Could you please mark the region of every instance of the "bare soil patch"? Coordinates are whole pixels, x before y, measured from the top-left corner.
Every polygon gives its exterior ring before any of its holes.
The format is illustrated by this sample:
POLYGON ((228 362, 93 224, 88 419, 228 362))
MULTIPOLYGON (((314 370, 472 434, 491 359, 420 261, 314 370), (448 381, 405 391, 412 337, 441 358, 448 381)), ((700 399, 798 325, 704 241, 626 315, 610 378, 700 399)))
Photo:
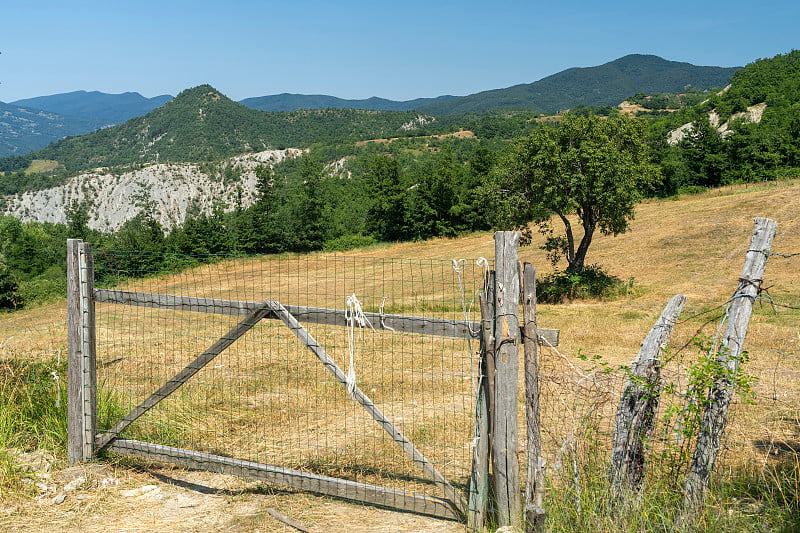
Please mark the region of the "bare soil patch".
MULTIPOLYGON (((461 130, 453 133, 414 137, 414 139, 433 139, 456 138, 476 138, 475 134, 469 130, 461 130)), ((366 140, 356 142, 356 146, 364 146, 371 143, 387 144, 401 139, 399 136, 394 138, 386 138, 366 140)))
POLYGON ((462 524, 355 504, 295 491, 277 490, 258 483, 230 476, 152 465, 92 463, 48 472, 46 476, 35 476, 38 486, 32 489, 33 497, 20 495, 0 497, 0 531, 50 532, 78 531, 89 532, 161 532, 178 533, 211 532, 282 532, 295 530, 270 516, 267 509, 273 509, 315 532, 346 531, 356 533, 389 531, 428 532, 463 532, 462 524))

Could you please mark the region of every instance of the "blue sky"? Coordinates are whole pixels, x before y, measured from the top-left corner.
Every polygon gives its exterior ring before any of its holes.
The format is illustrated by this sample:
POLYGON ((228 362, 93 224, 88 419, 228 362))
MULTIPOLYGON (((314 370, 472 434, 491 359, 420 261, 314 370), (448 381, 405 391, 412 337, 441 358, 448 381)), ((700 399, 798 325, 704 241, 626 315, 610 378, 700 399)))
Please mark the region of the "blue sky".
POLYGON ((280 93, 328 94, 346 98, 381 97, 400 100, 449 94, 460 95, 534 81, 570 67, 599 65, 630 53, 645 53, 700 65, 734 66, 800 48, 800 3, 796 0, 775 2, 709 1, 680 2, 486 1, 350 1, 324 2, 226 1, 28 1, 2 0, 0 14, 0 102, 83 89, 114 93, 134 90, 148 97, 174 93, 207 82, 234 99, 280 93))

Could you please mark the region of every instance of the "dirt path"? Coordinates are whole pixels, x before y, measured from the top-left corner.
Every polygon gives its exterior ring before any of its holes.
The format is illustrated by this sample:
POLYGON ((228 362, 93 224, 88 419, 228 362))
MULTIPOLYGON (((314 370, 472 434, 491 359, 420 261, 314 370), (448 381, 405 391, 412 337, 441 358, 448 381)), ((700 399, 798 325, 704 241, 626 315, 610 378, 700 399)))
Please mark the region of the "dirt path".
POLYGON ((159 466, 123 465, 93 463, 51 472, 47 467, 32 470, 26 483, 32 496, 2 494, 0 498, 0 531, 51 532, 167 532, 174 533, 205 532, 287 532, 296 530, 271 517, 267 509, 273 509, 313 532, 334 532, 361 533, 390 531, 409 532, 464 532, 463 524, 374 508, 294 491, 282 491, 254 482, 231 476, 159 466))

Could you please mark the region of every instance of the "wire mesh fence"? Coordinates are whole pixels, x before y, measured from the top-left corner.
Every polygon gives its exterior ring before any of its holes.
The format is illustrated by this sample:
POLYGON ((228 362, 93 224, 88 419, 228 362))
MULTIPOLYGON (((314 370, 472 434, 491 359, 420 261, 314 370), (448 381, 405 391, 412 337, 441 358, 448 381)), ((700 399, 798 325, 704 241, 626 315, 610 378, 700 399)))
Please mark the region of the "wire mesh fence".
MULTIPOLYGON (((719 457, 711 477, 716 496, 725 495, 725 501, 709 501, 710 506, 734 518, 757 513, 766 492, 792 506, 800 494, 800 379, 800 294, 796 285, 773 285, 768 272, 783 269, 800 273, 800 254, 772 253, 761 291, 756 300, 738 376, 731 376, 737 390, 737 398, 729 416, 719 457)), ((629 529, 618 521, 636 522, 637 517, 601 502, 613 502, 609 480, 612 435, 617 407, 630 374, 627 366, 595 357, 560 353, 557 348, 543 346, 539 353, 539 375, 542 441, 549 492, 546 502, 551 519, 563 520, 568 514, 574 525, 583 523, 580 514, 598 519, 598 504, 607 518, 613 517, 621 531, 629 529)), ((674 505, 672 512, 679 508, 703 410, 719 367, 715 362, 720 349, 719 341, 727 316, 728 302, 694 302, 676 323, 662 359, 660 397, 654 432, 648 436, 644 487, 635 506, 648 498, 674 505)), ((671 512, 663 508, 657 512, 667 515, 671 512)))
MULTIPOLYGON (((342 372, 354 371, 356 385, 464 498, 471 469, 478 363, 478 343, 469 331, 459 337, 400 330, 395 315, 415 316, 422 331, 435 330, 445 321, 476 329, 475 299, 485 272, 472 261, 380 259, 317 255, 258 258, 225 257, 203 258, 191 268, 184 267, 193 258, 161 256, 101 249, 94 253, 97 288, 110 287, 125 294, 168 295, 193 302, 193 310, 97 302, 96 311, 98 434, 120 423, 131 411, 232 330, 242 318, 231 311, 240 301, 252 305, 269 300, 295 310, 313 308, 315 320, 302 324, 342 372), (349 298, 355 298, 369 320, 359 325, 346 311, 349 298)), ((263 319, 118 435, 123 438, 235 459, 245 476, 251 462, 440 498, 443 493, 397 443, 332 374, 330 369, 282 322, 272 315, 263 319)), ((394 506, 393 492, 386 492, 384 505, 394 506)))
MULTIPOLYGON (((251 310, 264 300, 277 301, 304 318, 309 333, 333 360, 322 363, 284 322, 269 314, 171 395, 120 433, 120 437, 233 459, 243 475, 256 463, 392 489, 365 501, 438 515, 432 508, 398 505, 398 494, 413 493, 441 499, 443 485, 423 467, 426 461, 466 500, 473 457, 476 389, 479 381, 477 294, 485 277, 484 267, 465 262, 312 255, 263 258, 220 258, 185 269, 186 258, 150 259, 139 254, 106 250, 95 253, 98 284, 126 292, 118 305, 97 300, 97 363, 100 433, 120 422, 150 394, 171 379, 193 358, 229 334, 243 316, 232 311, 238 305, 251 310), (425 459, 398 447, 398 438, 379 424, 331 373, 331 363, 342 375, 353 369, 356 385, 425 459), (165 309, 122 300, 146 293, 191 300, 191 306, 165 309), (347 299, 355 296, 371 323, 356 327, 347 299), (442 322, 463 325, 462 335, 442 334, 442 322), (416 320, 416 329, 401 327, 398 314, 416 320)), ((794 284, 771 285, 769 270, 798 271, 799 254, 773 252, 749 328, 740 373, 732 377, 740 394, 729 419, 711 483, 719 487, 737 487, 727 502, 711 501, 737 517, 748 490, 774 490, 779 498, 798 498, 800 442, 800 385, 800 294, 794 284)), ((564 353, 546 343, 540 348, 539 377, 543 458, 546 462, 548 519, 578 526, 598 517, 598 502, 612 502, 609 469, 615 414, 630 373, 626 365, 582 354, 564 353)), ((713 363, 720 351, 719 339, 731 300, 691 303, 675 326, 661 362, 660 399, 654 431, 648 437, 643 498, 679 506, 703 407, 719 367, 713 363)), ((610 505, 601 516, 619 521, 620 510, 610 505)), ((524 427, 525 408, 519 405, 520 428, 524 427)), ((676 524, 674 516, 664 520, 665 527, 676 524)))

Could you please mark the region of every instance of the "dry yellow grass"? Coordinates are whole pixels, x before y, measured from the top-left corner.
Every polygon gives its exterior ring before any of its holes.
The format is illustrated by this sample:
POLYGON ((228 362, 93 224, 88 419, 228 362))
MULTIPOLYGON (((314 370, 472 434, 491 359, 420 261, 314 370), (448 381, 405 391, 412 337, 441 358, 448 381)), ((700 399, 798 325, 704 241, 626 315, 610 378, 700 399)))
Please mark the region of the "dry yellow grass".
MULTIPOLYGON (((546 372, 543 405, 550 465, 560 460, 558 444, 579 426, 573 415, 603 414, 604 431, 610 429, 611 417, 624 376, 580 378, 598 364, 576 358, 578 354, 598 356, 611 367, 629 363, 666 302, 677 292, 689 297, 684 316, 723 305, 736 288, 755 216, 766 216, 779 222, 773 252, 800 253, 800 182, 785 183, 732 187, 670 201, 649 201, 639 206, 630 232, 616 237, 596 236, 587 261, 601 265, 607 272, 635 280, 632 293, 612 301, 587 301, 539 306, 539 325, 562 330, 558 352, 542 349, 542 365, 546 372)), ((796 310, 763 306, 756 311, 749 333, 751 360, 745 370, 758 377, 755 405, 738 406, 729 433, 732 444, 743 443, 750 460, 769 461, 771 456, 748 445, 768 443, 790 443, 799 441, 797 420, 800 329, 800 318, 796 310)), ((308 465, 308 456, 297 452, 297 444, 325 437, 333 455, 353 449, 352 433, 335 432, 356 414, 345 397, 336 397, 338 386, 321 385, 321 368, 309 353, 295 347, 276 363, 279 375, 293 372, 315 384, 292 389, 287 384, 239 381, 237 387, 251 392, 238 400, 239 407, 258 410, 286 432, 282 441, 255 446, 258 457, 279 457, 295 466, 308 465), (311 398, 330 415, 315 419, 279 408, 299 397, 311 398), (292 362, 306 356, 303 365, 292 362)), ((431 430, 443 425, 434 409, 426 412, 426 403, 442 407, 452 417, 447 426, 460 429, 445 446, 428 448, 438 461, 453 463, 453 451, 468 443, 471 404, 462 400, 472 387, 463 380, 464 373, 449 376, 434 354, 460 352, 464 347, 430 341, 406 340, 390 366, 417 365, 416 372, 399 372, 399 382, 381 387, 382 367, 363 366, 359 383, 374 384, 373 396, 391 417, 416 420, 406 427, 424 449, 431 430), (433 385, 411 403, 408 397, 395 394, 398 387, 418 390, 433 385), (409 356, 419 349, 423 343, 426 356, 418 360, 409 356), (424 383, 434 374, 438 383, 424 383)), ((127 362, 110 367, 136 398, 179 369, 198 346, 206 347, 236 321, 222 318, 200 322, 148 310, 150 323, 166 322, 193 331, 181 339, 178 356, 166 345, 173 341, 156 330, 131 332, 138 340, 101 338, 108 349, 100 362, 123 358, 127 362), (153 378, 144 379, 144 365, 158 362, 153 378), (144 345, 149 346, 145 359, 131 354, 144 345)), ((219 410, 223 420, 239 428, 233 447, 251 445, 241 435, 258 435, 258 428, 225 405, 220 396, 231 385, 225 372, 226 365, 257 373, 265 371, 256 341, 213 363, 221 366, 205 377, 206 391, 188 386, 180 402, 190 407, 183 420, 213 435, 224 430, 191 409, 219 410)), ((66 348, 63 305, 58 303, 0 316, 5 354, 35 357, 66 348)), ((459 238, 400 244, 338 254, 334 258, 384 258, 445 259, 493 257, 493 238, 489 232, 459 238)), ((281 286, 246 288, 252 300, 272 291, 282 296, 299 291, 315 301, 290 303, 342 308, 342 294, 391 295, 396 286, 369 281, 357 286, 347 280, 342 288, 324 274, 307 281, 290 280, 281 286)), ((148 280, 148 292, 178 293, 223 298, 236 297, 244 285, 227 275, 233 264, 223 262, 194 269, 204 282, 187 286, 188 274, 148 280)), ((799 258, 772 257, 766 269, 765 284, 777 302, 800 306, 799 258)), ((368 453, 389 454, 393 453, 373 432, 368 420, 359 420, 349 428, 362 436, 368 448, 350 456, 347 464, 363 464, 368 453)), ((344 366, 346 352, 340 328, 310 327, 321 341, 330 337, 332 356, 344 366)), ((404 293, 393 304, 411 314, 427 314, 413 309, 442 295, 404 293)), ((686 343, 705 319, 701 317, 676 326, 671 345, 686 343)), ((521 250, 521 259, 532 263, 544 274, 552 268, 535 244, 521 250)), ((273 348, 287 348, 293 340, 286 330, 272 325, 263 329, 273 348)), ((310 272, 322 271, 325 261, 320 253, 308 258, 310 272)), ((389 351, 396 341, 371 340, 370 350, 389 351)), ((403 471, 402 459, 393 458, 383 465, 389 471, 403 471)), ((110 323, 128 311, 107 310, 101 316, 110 323)), ((687 365, 696 354, 686 349, 677 356, 687 365)), ((143 320, 142 310, 126 317, 143 320)))
POLYGON ((55 170, 58 166, 58 161, 52 160, 32 160, 29 166, 26 170, 26 173, 34 173, 49 172, 55 170))

